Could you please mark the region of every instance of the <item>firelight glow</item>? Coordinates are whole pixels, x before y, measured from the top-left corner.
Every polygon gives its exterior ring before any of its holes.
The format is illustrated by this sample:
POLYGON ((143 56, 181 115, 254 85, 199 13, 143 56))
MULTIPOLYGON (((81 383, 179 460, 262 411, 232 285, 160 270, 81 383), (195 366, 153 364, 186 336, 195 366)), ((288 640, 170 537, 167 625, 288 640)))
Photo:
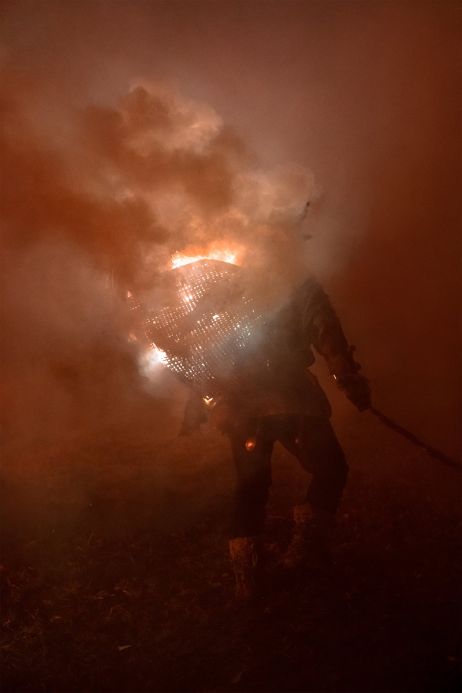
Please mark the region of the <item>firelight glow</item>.
POLYGON ((206 259, 221 261, 236 265, 238 264, 238 258, 239 254, 238 251, 234 251, 229 249, 212 249, 205 254, 189 255, 180 253, 176 253, 172 256, 171 263, 173 270, 191 263, 206 259))
POLYGON ((146 350, 139 361, 139 365, 142 373, 149 377, 154 374, 158 367, 166 363, 168 358, 166 352, 153 345, 148 349, 146 350))
POLYGON ((149 360, 153 365, 166 363, 167 359, 167 356, 166 352, 153 345, 148 352, 148 356, 149 360))

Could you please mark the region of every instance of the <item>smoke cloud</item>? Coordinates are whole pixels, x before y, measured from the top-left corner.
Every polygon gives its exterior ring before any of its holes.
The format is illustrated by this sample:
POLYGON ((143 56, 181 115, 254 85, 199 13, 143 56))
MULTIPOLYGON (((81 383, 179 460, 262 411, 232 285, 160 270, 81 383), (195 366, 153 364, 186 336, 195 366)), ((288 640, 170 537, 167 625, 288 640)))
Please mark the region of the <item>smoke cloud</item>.
POLYGON ((270 277, 271 300, 285 293, 309 268, 325 282, 372 381, 376 399, 417 430, 432 430, 433 442, 452 452, 457 449, 460 405, 458 268, 460 205, 458 198, 460 127, 455 97, 459 77, 457 54, 459 16, 454 3, 264 3, 192 3, 96 2, 76 4, 22 1, 5 9, 1 73, 1 223, 0 280, 2 285, 1 406, 3 443, 16 450, 82 435, 89 439, 118 431, 134 438, 151 425, 160 439, 173 432, 168 416, 179 409, 172 394, 182 399, 174 382, 163 375, 148 392, 138 366, 138 347, 126 339, 131 327, 126 291, 148 296, 175 253, 195 254, 230 244, 244 264, 254 268, 257 289, 270 277))
POLYGON ((59 129, 51 130, 33 71, 26 78, 5 67, 3 76, 1 145, 5 164, 2 170, 2 277, 6 299, 2 306, 4 327, 2 409, 5 413, 4 429, 22 438, 80 432, 95 434, 95 429, 120 418, 143 388, 136 366, 137 346, 129 343, 130 317, 125 299, 127 290, 146 295, 177 252, 207 253, 211 247, 229 247, 266 273, 276 262, 286 278, 292 275, 299 255, 293 249, 302 242, 297 230, 307 199, 316 192, 311 174, 300 166, 291 165, 263 171, 247 146, 210 106, 184 98, 164 84, 136 82, 111 105, 89 103, 61 114, 59 129))

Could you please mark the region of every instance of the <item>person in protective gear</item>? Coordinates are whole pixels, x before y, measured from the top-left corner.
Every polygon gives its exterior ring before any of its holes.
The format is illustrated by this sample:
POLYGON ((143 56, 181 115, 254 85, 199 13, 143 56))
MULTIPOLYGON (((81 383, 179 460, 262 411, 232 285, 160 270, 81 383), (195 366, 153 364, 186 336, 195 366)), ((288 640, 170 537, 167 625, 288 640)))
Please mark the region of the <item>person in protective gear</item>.
MULTIPOLYGON (((304 499, 293 510, 293 536, 281 563, 287 568, 295 569, 309 558, 310 552, 327 553, 329 539, 348 474, 347 462, 330 422, 331 409, 328 401, 316 378, 309 370, 315 359, 313 349, 323 356, 338 386, 361 412, 371 406, 369 384, 353 357, 353 348, 349 346, 338 318, 327 295, 315 280, 310 279, 303 284, 273 318, 266 321, 257 346, 245 353, 236 369, 241 385, 223 396, 213 410, 211 418, 229 438, 237 476, 229 548, 236 581, 236 596, 241 599, 251 598, 256 592, 260 538, 265 520, 266 505, 271 479, 271 457, 274 444, 278 440, 312 476, 304 499)), ((190 400, 182 429, 185 434, 202 422, 205 413, 190 400)))

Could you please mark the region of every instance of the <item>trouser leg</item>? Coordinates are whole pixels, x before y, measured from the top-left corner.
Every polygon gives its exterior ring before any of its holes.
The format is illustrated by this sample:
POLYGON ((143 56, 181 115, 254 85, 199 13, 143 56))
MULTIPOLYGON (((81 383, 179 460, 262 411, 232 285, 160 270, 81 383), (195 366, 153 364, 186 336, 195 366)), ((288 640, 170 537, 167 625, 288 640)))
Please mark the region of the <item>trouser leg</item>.
POLYGON ((257 435, 254 448, 248 450, 245 445, 248 438, 245 431, 231 435, 231 443, 236 472, 236 483, 230 541, 229 548, 235 579, 236 597, 240 600, 248 600, 256 595, 256 580, 259 556, 258 536, 263 528, 269 487, 271 482, 270 463, 272 444, 265 436, 257 435))
POLYGON ((347 477, 348 470, 345 457, 328 419, 310 417, 306 417, 293 424, 282 443, 295 454, 304 467, 312 476, 304 502, 294 508, 293 518, 294 522, 294 530, 292 539, 283 561, 287 567, 294 568, 308 559, 324 564, 329 561, 329 551, 330 539, 334 523, 334 516, 340 501, 347 477))
POLYGON ((309 503, 313 509, 326 513, 335 514, 341 499, 348 475, 348 468, 344 453, 336 437, 329 420, 324 418, 306 417, 301 423, 298 439, 298 457, 303 466, 313 475, 307 491, 305 502, 309 503))
POLYGON ((266 506, 271 479, 271 470, 270 463, 273 444, 271 439, 263 435, 257 435, 255 449, 247 450, 245 444, 249 437, 245 431, 233 434, 230 438, 236 474, 236 483, 234 495, 231 529, 231 537, 255 536, 261 533, 265 520, 266 506))

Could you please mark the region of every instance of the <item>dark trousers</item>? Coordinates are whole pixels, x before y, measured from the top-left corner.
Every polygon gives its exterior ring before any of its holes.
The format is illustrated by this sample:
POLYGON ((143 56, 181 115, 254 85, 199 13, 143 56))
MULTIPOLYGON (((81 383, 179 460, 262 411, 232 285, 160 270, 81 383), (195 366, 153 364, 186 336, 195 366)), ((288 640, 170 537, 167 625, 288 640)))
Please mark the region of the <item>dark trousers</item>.
POLYGON ((290 415, 264 417, 257 421, 248 421, 237 427, 229 434, 237 476, 231 532, 231 537, 252 536, 260 533, 264 526, 267 499, 271 480, 271 457, 274 444, 277 440, 300 461, 302 465, 312 476, 305 499, 313 508, 335 513, 339 503, 347 479, 348 469, 343 451, 327 418, 290 415), (248 441, 254 441, 255 447, 247 450, 246 446, 252 448, 248 441))

